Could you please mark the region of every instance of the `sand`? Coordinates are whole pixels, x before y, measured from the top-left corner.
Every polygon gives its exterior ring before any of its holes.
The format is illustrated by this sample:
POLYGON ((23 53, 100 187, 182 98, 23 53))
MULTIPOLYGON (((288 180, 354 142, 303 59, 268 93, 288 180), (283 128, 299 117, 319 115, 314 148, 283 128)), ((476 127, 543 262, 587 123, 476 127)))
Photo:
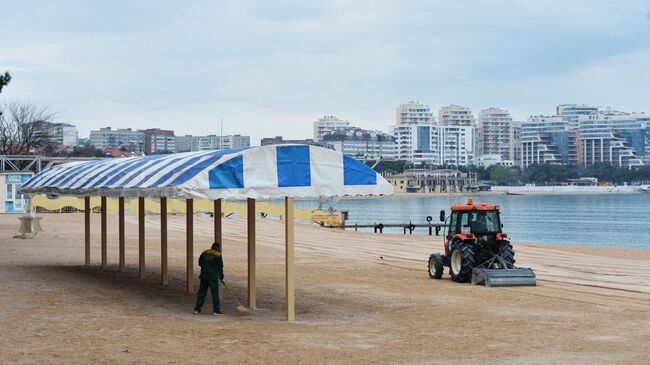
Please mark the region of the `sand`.
MULTIPOLYGON (((258 220, 258 310, 251 316, 238 316, 231 299, 224 299, 226 316, 218 319, 209 314, 191 315, 194 296, 184 294, 185 246, 183 216, 170 216, 170 287, 159 286, 160 258, 158 216, 147 217, 147 276, 143 282, 137 279, 137 227, 135 217, 127 217, 127 273, 117 271, 117 219, 109 214, 109 268, 99 269, 99 214, 93 214, 92 267, 83 267, 83 216, 78 214, 43 215, 42 224, 46 231, 33 240, 11 239, 17 224, 17 216, 0 215, 0 363, 136 363, 141 364, 248 363, 355 363, 473 364, 478 363, 531 364, 549 363, 622 364, 650 364, 650 251, 515 244, 518 264, 535 268, 539 286, 523 288, 488 288, 450 282, 446 271, 444 280, 429 280, 425 270, 428 254, 442 249, 441 238, 348 232, 303 225, 296 225, 296 322, 284 322, 284 266, 282 222, 270 220, 258 220)), ((245 219, 225 219, 224 256, 227 280, 242 300, 246 301, 245 219)), ((196 218, 195 253, 209 246, 212 229, 209 218, 196 218)), ((209 299, 204 312, 210 314, 209 299)))

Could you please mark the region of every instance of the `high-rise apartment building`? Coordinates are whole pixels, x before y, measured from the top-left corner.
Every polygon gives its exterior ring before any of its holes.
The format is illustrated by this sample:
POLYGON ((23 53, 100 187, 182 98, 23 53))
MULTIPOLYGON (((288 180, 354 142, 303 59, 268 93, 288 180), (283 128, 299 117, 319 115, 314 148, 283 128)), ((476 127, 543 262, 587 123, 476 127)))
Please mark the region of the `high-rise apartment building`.
POLYGON ((350 127, 350 122, 346 120, 342 120, 334 116, 324 116, 313 122, 313 137, 315 142, 319 142, 323 140, 323 136, 329 134, 338 130, 343 129, 350 127))
POLYGON ((508 111, 498 108, 488 108, 480 111, 478 115, 478 141, 479 153, 482 155, 492 155, 496 154, 500 155, 503 160, 511 160, 514 155, 513 147, 516 143, 512 139, 516 134, 513 130, 513 121, 508 111))
POLYGON ((409 124, 433 124, 435 120, 430 106, 421 104, 416 101, 411 101, 407 103, 399 105, 396 110, 396 125, 409 124))
POLYGON ((78 144, 78 132, 76 126, 70 124, 64 123, 52 123, 50 127, 50 131, 52 138, 53 142, 66 148, 73 147, 78 144))
POLYGON ((396 148, 396 144, 393 136, 379 131, 370 131, 357 128, 348 128, 345 130, 339 130, 331 133, 323 137, 323 144, 327 147, 356 158, 362 160, 394 159, 397 157, 396 148))
POLYGON ((175 152, 175 140, 174 131, 170 130, 163 130, 156 128, 151 129, 146 129, 144 132, 144 151, 146 155, 164 152, 175 152))
POLYGON ((649 155, 650 149, 650 118, 644 114, 632 114, 607 110, 593 114, 579 116, 579 141, 582 154, 580 161, 583 165, 590 165, 602 163, 621 167, 634 168, 650 163, 649 155))
POLYGON ((474 118, 470 109, 468 108, 453 104, 442 107, 438 112, 438 124, 444 126, 474 126, 475 122, 474 118))
POLYGON ((455 166, 466 166, 473 154, 473 147, 472 138, 473 128, 468 126, 441 126, 424 123, 419 124, 406 124, 396 125, 391 127, 397 149, 396 153, 398 159, 410 161, 417 164, 432 164, 440 166, 444 165, 455 166))
POLYGON ((579 122, 578 120, 580 116, 596 114, 599 111, 598 107, 582 104, 561 104, 556 107, 556 115, 562 117, 569 122, 570 128, 579 128, 579 122))
POLYGON ((234 135, 221 136, 213 135, 200 136, 187 135, 183 136, 175 136, 175 152, 183 152, 207 150, 229 149, 246 147, 250 147, 250 136, 234 135))
POLYGON ((579 153, 577 146, 578 131, 570 127, 570 122, 566 119, 560 116, 531 116, 528 120, 521 125, 521 166, 525 168, 534 164, 576 164, 579 157, 579 153))
POLYGON ((533 164, 574 164, 586 166, 602 163, 621 167, 632 168, 650 164, 650 117, 644 114, 635 114, 613 111, 609 109, 593 111, 593 107, 569 104, 557 106, 557 116, 532 116, 521 127, 521 159, 523 168, 533 164))
POLYGON ((144 152, 144 131, 140 130, 132 130, 131 128, 121 129, 112 129, 110 126, 96 130, 90 131, 89 141, 95 148, 102 149, 105 147, 121 149, 126 151, 135 152, 144 152))

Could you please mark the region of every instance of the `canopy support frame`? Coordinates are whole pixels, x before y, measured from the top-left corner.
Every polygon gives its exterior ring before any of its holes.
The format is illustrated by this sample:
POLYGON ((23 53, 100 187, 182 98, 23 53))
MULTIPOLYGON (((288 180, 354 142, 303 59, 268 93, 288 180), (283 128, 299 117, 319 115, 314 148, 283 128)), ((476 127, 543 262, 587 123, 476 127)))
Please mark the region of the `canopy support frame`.
POLYGON ((139 241, 139 279, 144 281, 145 275, 145 197, 138 197, 138 203, 139 241))
POLYGON ((160 197, 160 208, 161 230, 160 234, 161 240, 161 283, 164 287, 169 285, 168 270, 168 242, 167 219, 167 197, 160 197))
POLYGON ((186 293, 192 293, 194 288, 193 275, 193 231, 193 199, 186 199, 186 257, 187 261, 186 280, 186 293))
POLYGON ((286 302, 286 321, 295 321, 295 297, 294 274, 294 198, 290 197, 286 197, 285 200, 285 270, 286 302))
POLYGON ((251 309, 256 309, 256 231, 255 223, 256 211, 255 199, 249 198, 247 200, 247 221, 248 265, 248 307, 251 309))
POLYGON ((106 196, 101 196, 100 200, 101 204, 101 225, 100 229, 101 235, 101 268, 106 270, 107 264, 107 200, 106 196))
POLYGON ((125 204, 124 197, 118 197, 118 224, 119 258, 119 271, 124 273, 125 269, 125 204))
POLYGON ((84 223, 85 229, 84 233, 85 243, 85 266, 90 266, 90 209, 91 211, 90 204, 90 197, 87 195, 84 199, 84 223))

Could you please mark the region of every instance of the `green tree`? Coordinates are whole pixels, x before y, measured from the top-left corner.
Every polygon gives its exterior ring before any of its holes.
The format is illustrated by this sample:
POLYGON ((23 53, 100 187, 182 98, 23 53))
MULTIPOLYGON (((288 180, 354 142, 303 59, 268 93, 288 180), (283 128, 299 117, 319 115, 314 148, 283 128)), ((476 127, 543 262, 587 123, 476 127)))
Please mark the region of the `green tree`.
POLYGON ((496 165, 490 168, 490 179, 496 182, 501 185, 507 184, 512 181, 518 176, 516 170, 511 167, 502 165, 496 165))
POLYGON ((396 174, 403 173, 407 169, 412 168, 412 164, 410 162, 403 160, 382 160, 377 164, 375 165, 376 161, 366 161, 366 165, 370 166, 374 166, 374 170, 381 174, 381 173, 396 174))
POLYGON ((5 72, 4 75, 0 75, 0 94, 2 91, 3 87, 7 86, 8 84, 11 80, 11 75, 7 72, 5 72))

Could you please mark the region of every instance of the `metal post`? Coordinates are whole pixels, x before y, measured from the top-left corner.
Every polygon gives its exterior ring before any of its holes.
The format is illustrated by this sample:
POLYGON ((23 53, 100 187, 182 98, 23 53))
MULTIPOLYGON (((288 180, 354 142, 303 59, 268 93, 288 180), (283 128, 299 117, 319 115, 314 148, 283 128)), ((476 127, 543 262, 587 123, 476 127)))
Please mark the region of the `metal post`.
POLYGON ((90 264, 90 206, 90 197, 84 197, 84 213, 85 235, 85 266, 89 266, 90 264))
POLYGON ((138 197, 138 205, 139 227, 139 277, 141 280, 145 278, 145 220, 145 197, 138 197))
POLYGON ((101 268, 105 269, 107 265, 107 198, 103 195, 101 198, 101 268))
POLYGON ((285 240, 286 248, 285 259, 286 277, 285 275, 286 283, 286 321, 293 321, 295 318, 295 303, 294 280, 294 204, 294 199, 290 197, 285 197, 285 240))
POLYGON ((186 245, 187 263, 186 261, 187 269, 186 276, 187 280, 186 291, 188 293, 192 293, 194 288, 193 277, 193 199, 186 199, 186 245))
POLYGON ((255 218, 256 214, 255 205, 255 199, 249 198, 247 202, 248 241, 248 304, 249 308, 254 309, 256 308, 256 272, 255 268, 256 264, 255 241, 255 218))
POLYGON ((222 250, 223 252, 222 231, 222 199, 214 200, 213 219, 214 217, 214 241, 219 242, 222 246, 222 250))
POLYGON ((161 283, 165 286, 169 285, 168 274, 168 266, 167 227, 167 197, 160 197, 160 207, 161 229, 161 283))
POLYGON ((125 269, 125 228, 124 226, 125 222, 125 218, 124 214, 125 206, 124 198, 119 196, 118 201, 118 218, 119 252, 119 271, 124 273, 125 269))

